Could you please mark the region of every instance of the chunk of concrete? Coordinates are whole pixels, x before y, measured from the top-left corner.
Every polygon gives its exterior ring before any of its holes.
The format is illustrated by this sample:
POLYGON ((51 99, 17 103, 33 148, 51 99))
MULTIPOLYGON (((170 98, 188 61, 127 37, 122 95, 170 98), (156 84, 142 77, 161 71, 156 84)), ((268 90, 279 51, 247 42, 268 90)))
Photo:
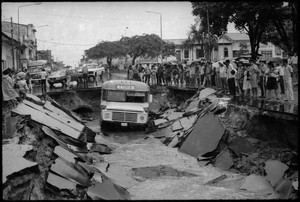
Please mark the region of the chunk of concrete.
POLYGON ((52 164, 50 169, 54 172, 73 182, 77 183, 85 187, 87 187, 90 185, 90 181, 87 173, 82 172, 82 170, 80 170, 72 163, 60 157, 59 157, 54 161, 56 162, 52 164))
POLYGON ((178 144, 179 140, 177 136, 176 134, 168 145, 168 147, 172 147, 172 148, 176 146, 178 144))
POLYGON ((75 155, 69 151, 60 146, 56 146, 54 150, 54 153, 63 158, 72 163, 76 163, 75 157, 76 159, 77 157, 77 155, 75 155))
POLYGON ((12 110, 12 112, 21 115, 30 115, 32 120, 33 120, 43 125, 45 125, 54 130, 60 131, 61 132, 76 139, 83 139, 81 138, 85 135, 79 131, 73 128, 50 116, 45 113, 31 107, 23 103, 19 103, 19 104, 16 108, 12 110))
POLYGON ((172 129, 173 131, 177 131, 183 129, 183 128, 179 120, 175 121, 172 125, 172 129))
POLYGON ((257 149, 253 146, 251 142, 244 138, 240 137, 237 137, 231 141, 229 145, 229 148, 233 150, 235 153, 235 154, 239 156, 242 153, 251 153, 256 151, 257 149))
POLYGON ((227 178, 226 174, 224 174, 220 176, 209 181, 204 184, 205 185, 209 185, 209 186, 214 184, 227 178))
POLYGON ((6 145, 2 145, 2 183, 6 182, 8 176, 16 172, 18 172, 24 169, 33 167, 37 165, 37 163, 36 162, 32 162, 24 158, 23 157, 27 151, 31 150, 34 148, 30 145, 9 144, 4 144, 6 145))
POLYGON ((92 151, 101 153, 102 154, 110 154, 112 151, 112 149, 106 145, 105 144, 95 143, 87 143, 87 149, 92 151))
POLYGON ((149 134, 155 137, 156 138, 162 138, 167 136, 173 133, 172 131, 172 127, 170 124, 170 126, 160 129, 159 128, 156 132, 149 134))
POLYGON ((226 171, 230 169, 230 168, 233 164, 233 158, 231 156, 230 150, 227 148, 225 148, 215 159, 213 164, 214 166, 226 171))
POLYGON ((185 113, 197 111, 199 108, 198 108, 200 100, 198 99, 194 100, 188 105, 189 106, 185 109, 185 113))
POLYGON ((167 122, 169 120, 162 118, 164 119, 158 119, 154 120, 154 122, 155 126, 156 126, 163 123, 167 122))
POLYGON ((267 175, 265 176, 268 181, 269 179, 270 184, 274 187, 276 187, 283 177, 285 172, 289 167, 285 164, 279 161, 275 160, 269 160, 265 162, 265 166, 264 168, 267 175))
POLYGON ((131 198, 129 193, 122 187, 113 183, 110 179, 104 176, 102 176, 102 182, 97 181, 90 186, 89 187, 86 194, 94 200, 128 200, 131 198))
POLYGON ((53 111, 48 110, 41 106, 35 104, 26 100, 25 100, 22 102, 29 106, 38 110, 41 112, 43 112, 49 116, 50 116, 55 119, 79 131, 83 131, 83 130, 85 126, 79 122, 73 119, 69 116, 63 116, 58 113, 53 107, 52 109, 53 111))
POLYGON ((245 190, 261 194, 270 194, 274 193, 274 191, 272 187, 265 177, 258 175, 252 174, 248 176, 247 176, 245 180, 245 181, 240 188, 241 189, 245 189, 245 190))
POLYGON ((45 103, 45 101, 43 101, 38 97, 32 94, 28 94, 30 93, 26 94, 26 100, 33 102, 39 105, 44 105, 45 103))
POLYGON ((293 188, 292 182, 290 180, 286 179, 284 179, 282 178, 281 180, 275 188, 275 190, 279 196, 279 199, 289 199, 290 196, 293 188))
POLYGON ((194 126, 193 130, 192 131, 187 137, 180 148, 179 151, 193 156, 197 158, 209 152, 211 152, 216 149, 223 135, 225 130, 220 121, 218 117, 219 116, 214 116, 213 114, 209 113, 203 117, 199 118, 194 126))
POLYGON ((174 120, 176 120, 183 116, 184 112, 172 112, 171 114, 166 117, 169 121, 174 120))
POLYGON ((47 183, 48 183, 60 189, 76 190, 74 189, 76 189, 76 183, 73 182, 62 177, 55 174, 51 172, 49 172, 47 179, 47 183))
POLYGON ((52 138, 63 148, 67 150, 72 153, 72 154, 76 156, 83 161, 85 161, 85 159, 79 154, 70 148, 66 143, 62 141, 62 139, 53 132, 49 127, 45 126, 43 126, 42 129, 46 135, 50 136, 52 138))
POLYGON ((206 88, 202 90, 201 89, 199 96, 199 100, 203 100, 204 99, 210 95, 211 95, 217 91, 211 88, 206 88))
POLYGON ((192 116, 185 117, 179 120, 181 125, 184 129, 184 131, 186 131, 190 129, 195 123, 196 119, 197 121, 198 116, 196 115, 190 115, 192 116))

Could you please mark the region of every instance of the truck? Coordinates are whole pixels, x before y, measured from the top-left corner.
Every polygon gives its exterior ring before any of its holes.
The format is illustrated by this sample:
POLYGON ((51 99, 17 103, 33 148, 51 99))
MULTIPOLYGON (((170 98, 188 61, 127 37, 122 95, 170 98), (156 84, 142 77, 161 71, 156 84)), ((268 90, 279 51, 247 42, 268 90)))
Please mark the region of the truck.
POLYGON ((31 82, 32 83, 40 83, 41 77, 40 73, 41 73, 44 68, 46 71, 46 65, 47 61, 45 60, 37 60, 35 61, 29 61, 29 62, 27 70, 28 71, 31 82))
MULTIPOLYGON (((98 64, 94 63, 86 63, 88 64, 84 64, 83 66, 87 66, 88 68, 88 79, 92 82, 94 82, 96 78, 96 76, 100 76, 100 75, 102 76, 103 75, 105 71, 105 67, 103 66, 99 66, 98 64)), ((77 72, 82 73, 82 68, 77 72)))

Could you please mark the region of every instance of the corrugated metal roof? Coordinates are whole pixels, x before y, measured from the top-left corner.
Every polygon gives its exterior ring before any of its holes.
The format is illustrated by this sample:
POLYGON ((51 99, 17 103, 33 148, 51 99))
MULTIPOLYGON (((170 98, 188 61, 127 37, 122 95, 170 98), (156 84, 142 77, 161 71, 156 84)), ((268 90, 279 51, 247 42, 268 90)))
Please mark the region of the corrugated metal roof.
POLYGON ((164 41, 172 42, 176 45, 180 45, 184 43, 183 42, 187 39, 164 39, 164 41))
POLYGON ((226 33, 225 35, 234 41, 246 40, 250 40, 248 35, 243 33, 226 33))

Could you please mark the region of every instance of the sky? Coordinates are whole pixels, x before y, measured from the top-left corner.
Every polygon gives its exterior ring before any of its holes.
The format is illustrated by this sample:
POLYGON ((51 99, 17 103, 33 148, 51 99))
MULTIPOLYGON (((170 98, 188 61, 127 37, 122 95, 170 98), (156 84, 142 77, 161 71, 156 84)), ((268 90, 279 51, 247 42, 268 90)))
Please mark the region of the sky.
MULTIPOLYGON (((190 2, 177 1, 168 1, 162 2, 156 1, 152 2, 138 1, 106 2, 101 1, 97 2, 42 2, 38 5, 31 5, 39 2, 23 2, 19 3, 7 2, 1 4, 1 21, 10 21, 11 16, 14 23, 18 23, 18 7, 19 9, 19 24, 33 24, 37 30, 36 34, 38 50, 51 50, 55 60, 63 61, 65 65, 78 66, 79 61, 86 50, 94 46, 101 41, 113 41, 118 40, 123 36, 131 37, 135 35, 150 34, 156 34, 160 36, 160 13, 162 17, 162 39, 185 39, 192 24, 194 24, 196 16, 192 16, 192 7, 190 2), (145 11, 157 12, 151 13, 145 11)), ((228 25, 228 32, 237 32, 232 25, 228 25)))

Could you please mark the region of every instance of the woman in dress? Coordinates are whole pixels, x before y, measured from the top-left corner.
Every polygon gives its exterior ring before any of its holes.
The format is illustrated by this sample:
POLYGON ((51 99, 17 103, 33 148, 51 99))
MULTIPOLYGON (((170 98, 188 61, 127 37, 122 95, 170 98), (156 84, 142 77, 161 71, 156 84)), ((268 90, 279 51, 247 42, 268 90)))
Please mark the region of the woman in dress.
POLYGON ((275 94, 275 99, 278 99, 277 94, 278 85, 277 83, 278 73, 277 73, 274 65, 273 62, 268 62, 268 68, 266 72, 267 77, 267 81, 266 90, 267 99, 271 99, 272 98, 272 92, 274 92, 273 94, 275 94))

